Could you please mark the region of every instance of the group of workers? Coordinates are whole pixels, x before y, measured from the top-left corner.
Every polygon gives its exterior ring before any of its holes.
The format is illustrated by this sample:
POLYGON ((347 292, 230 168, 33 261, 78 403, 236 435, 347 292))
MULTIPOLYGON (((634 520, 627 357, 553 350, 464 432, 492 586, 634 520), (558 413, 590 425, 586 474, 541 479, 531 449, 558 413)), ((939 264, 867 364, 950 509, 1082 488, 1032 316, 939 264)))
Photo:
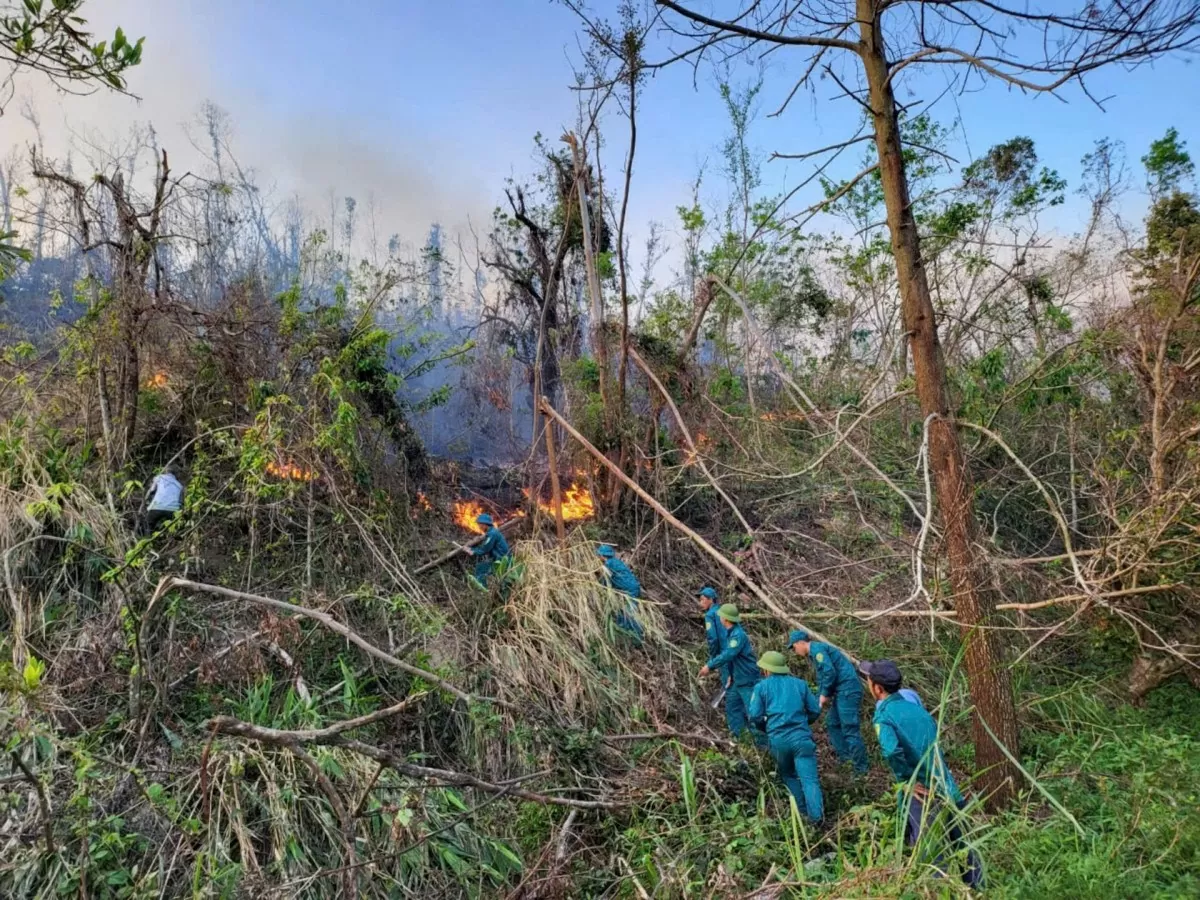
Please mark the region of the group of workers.
MULTIPOLYGON (((900 787, 898 794, 907 843, 915 845, 925 827, 947 812, 946 834, 955 849, 965 844, 956 813, 967 805, 938 747, 938 725, 914 691, 903 686, 903 675, 894 661, 862 662, 857 668, 839 648, 813 639, 804 629, 791 630, 786 641, 797 657, 811 659, 819 684, 815 693, 806 680, 792 675, 785 654, 771 649, 756 658, 750 639, 741 625, 741 612, 735 604, 718 605, 718 591, 706 585, 696 595, 704 618, 708 657, 698 676, 719 675, 724 690, 727 724, 735 739, 747 735, 771 753, 780 776, 801 813, 814 823, 823 819, 824 807, 812 726, 825 712, 827 733, 835 754, 861 776, 870 768, 860 729, 860 713, 863 694, 862 676, 875 704, 873 724, 882 755, 900 787)), ((969 849, 962 880, 971 887, 982 882, 982 868, 976 852, 969 849)))
MULTIPOLYGON (((862 662, 857 668, 839 648, 813 639, 804 629, 791 630, 786 641, 796 656, 812 660, 818 684, 815 693, 806 680, 792 675, 784 653, 770 649, 757 658, 736 604, 720 604, 717 590, 705 585, 695 595, 703 615, 708 654, 698 676, 719 675, 728 728, 736 739, 746 735, 772 755, 779 775, 801 814, 814 823, 823 820, 824 806, 812 726, 825 713, 825 727, 835 755, 863 776, 870 767, 860 728, 860 712, 864 692, 861 675, 875 703, 873 726, 884 759, 901 788, 899 795, 907 843, 915 844, 925 826, 938 817, 948 800, 956 811, 966 805, 937 745, 938 727, 914 690, 904 687, 902 674, 894 661, 862 662)), ((626 598, 626 606, 611 618, 616 628, 640 646, 645 633, 637 613, 642 591, 638 578, 607 543, 595 550, 602 560, 601 580, 626 598)), ((473 578, 484 587, 501 562, 512 559, 512 549, 491 516, 483 512, 474 521, 485 529, 483 540, 462 550, 477 560, 473 578)), ((155 477, 147 493, 146 532, 152 533, 181 510, 184 489, 169 467, 155 477)), ((983 873, 977 855, 970 849, 962 881, 971 886, 980 885, 983 873)), ((964 839, 952 810, 946 833, 956 848, 964 839)))
MULTIPOLYGON (((869 762, 860 722, 864 692, 863 678, 875 704, 873 723, 881 753, 897 782, 907 843, 916 844, 925 828, 946 813, 946 835, 957 849, 965 842, 955 813, 967 805, 938 747, 938 726, 914 690, 904 687, 901 669, 891 660, 861 663, 857 668, 841 650, 797 628, 787 635, 787 644, 797 657, 810 659, 818 682, 815 693, 806 680, 792 675, 785 654, 772 649, 757 657, 736 604, 720 604, 717 589, 705 585, 695 595, 703 615, 708 653, 698 676, 719 675, 727 724, 735 739, 746 736, 771 753, 779 775, 803 816, 815 823, 824 817, 824 802, 819 776, 813 726, 822 715, 833 752, 860 776, 869 772, 869 762)), ((645 632, 637 616, 642 590, 638 578, 608 544, 601 544, 596 551, 603 561, 601 579, 628 599, 624 608, 612 616, 614 625, 640 645, 645 632)), ((475 520, 487 529, 483 541, 465 551, 480 560, 475 572, 477 580, 486 581, 496 562, 512 554, 507 542, 487 513, 475 520)), ((973 887, 982 883, 982 871, 977 855, 969 848, 962 881, 973 887)))

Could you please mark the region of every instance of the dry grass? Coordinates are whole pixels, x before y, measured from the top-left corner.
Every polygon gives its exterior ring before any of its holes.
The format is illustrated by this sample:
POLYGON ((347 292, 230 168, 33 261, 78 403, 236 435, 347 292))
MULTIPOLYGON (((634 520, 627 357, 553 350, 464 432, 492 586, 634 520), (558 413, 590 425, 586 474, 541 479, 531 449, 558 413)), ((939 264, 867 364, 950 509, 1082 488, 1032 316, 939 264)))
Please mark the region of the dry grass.
POLYGON ((510 625, 486 648, 496 677, 508 699, 539 703, 559 717, 577 725, 598 720, 627 725, 635 715, 629 699, 646 694, 653 671, 670 653, 665 640, 665 623, 660 608, 644 598, 639 604, 638 618, 646 632, 640 649, 613 623, 613 616, 624 608, 627 599, 599 582, 600 564, 590 543, 575 534, 564 548, 548 548, 535 541, 522 542, 514 548, 525 569, 522 577, 511 589, 504 608, 510 625))

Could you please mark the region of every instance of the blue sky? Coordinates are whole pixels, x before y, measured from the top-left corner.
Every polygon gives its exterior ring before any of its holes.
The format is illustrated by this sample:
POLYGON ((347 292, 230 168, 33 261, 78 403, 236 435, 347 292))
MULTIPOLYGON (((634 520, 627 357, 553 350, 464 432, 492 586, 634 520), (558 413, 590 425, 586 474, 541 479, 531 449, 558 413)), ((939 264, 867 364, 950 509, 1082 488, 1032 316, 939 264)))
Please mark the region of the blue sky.
MULTIPOLYGON (((500 197, 504 177, 529 173, 534 132, 555 136, 575 119, 571 61, 577 58, 578 22, 568 10, 547 0, 365 0, 353 3, 308 0, 88 0, 88 15, 100 30, 121 23, 130 34, 147 36, 144 62, 130 83, 145 100, 136 107, 94 97, 64 105, 69 118, 112 129, 115 109, 160 127, 185 121, 206 98, 229 110, 250 163, 305 197, 373 191, 410 235, 431 217, 458 228, 469 218, 478 228, 500 197)), ((1174 124, 1200 150, 1200 78, 1194 65, 1171 59, 1131 73, 1111 69, 1092 80, 1094 94, 1113 97, 1104 113, 1074 91, 1068 105, 1046 96, 1029 97, 997 87, 942 102, 933 113, 945 122, 961 114, 968 143, 955 149, 963 158, 1020 133, 1034 138, 1043 160, 1076 184, 1079 157, 1104 135, 1123 139, 1134 166, 1150 141, 1174 124)), ((650 218, 674 225, 674 207, 688 200, 688 186, 704 162, 719 168, 719 147, 728 127, 711 70, 680 67, 649 80, 642 103, 632 216, 639 232, 650 218)), ((762 150, 806 150, 845 138, 858 120, 854 105, 802 94, 782 118, 758 120, 751 141, 762 150)), ((803 62, 786 50, 771 57, 761 103, 764 114, 776 108, 803 62)), ((615 175, 624 155, 625 129, 613 118, 606 161, 615 175)), ((766 166, 767 186, 785 185, 803 170, 779 161, 766 166)), ((923 95, 939 92, 943 74, 937 71, 918 84, 923 95)), ((857 169, 857 153, 846 156, 846 174, 857 169)))

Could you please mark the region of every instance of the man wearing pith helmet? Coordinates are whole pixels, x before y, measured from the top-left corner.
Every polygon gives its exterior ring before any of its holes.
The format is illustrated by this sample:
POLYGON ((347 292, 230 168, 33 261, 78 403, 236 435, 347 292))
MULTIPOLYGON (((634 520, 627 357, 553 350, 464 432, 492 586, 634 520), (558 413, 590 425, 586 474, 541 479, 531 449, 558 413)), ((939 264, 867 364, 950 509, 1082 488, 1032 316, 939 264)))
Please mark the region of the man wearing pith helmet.
POLYGON ((863 695, 862 685, 850 660, 839 650, 826 643, 813 641, 808 633, 800 628, 790 632, 788 642, 798 656, 811 656, 817 674, 820 708, 828 711, 826 727, 832 746, 840 759, 850 762, 857 774, 865 774, 868 769, 867 753, 860 731, 860 711, 863 695))
POLYGON ((748 721, 748 709, 753 689, 760 677, 753 649, 746 633, 739 624, 741 616, 737 606, 732 604, 724 604, 717 610, 723 632, 721 652, 709 659, 699 672, 701 679, 714 672, 728 672, 728 691, 726 697, 726 716, 728 726, 736 739, 749 730, 758 746, 765 746, 765 736, 748 721))
MULTIPOLYGON (((890 659, 863 663, 858 668, 868 678, 868 687, 876 703, 874 727, 884 758, 900 786, 898 797, 902 814, 906 820, 905 839, 910 846, 918 842, 924 824, 937 820, 942 798, 949 799, 958 810, 965 806, 965 801, 945 763, 939 747, 937 723, 923 707, 900 696, 902 676, 898 666, 890 659)), ((980 860, 973 850, 968 849, 963 881, 974 888, 982 882, 982 870, 980 860)), ((955 850, 966 844, 953 812, 946 832, 955 850)))
POLYGON ((770 752, 775 760, 777 771, 796 803, 798 810, 810 820, 817 823, 823 816, 823 800, 818 774, 815 743, 810 725, 820 716, 820 707, 807 682, 790 674, 784 655, 777 651, 767 651, 756 663, 765 676, 753 689, 749 707, 749 715, 752 721, 764 723, 770 752))

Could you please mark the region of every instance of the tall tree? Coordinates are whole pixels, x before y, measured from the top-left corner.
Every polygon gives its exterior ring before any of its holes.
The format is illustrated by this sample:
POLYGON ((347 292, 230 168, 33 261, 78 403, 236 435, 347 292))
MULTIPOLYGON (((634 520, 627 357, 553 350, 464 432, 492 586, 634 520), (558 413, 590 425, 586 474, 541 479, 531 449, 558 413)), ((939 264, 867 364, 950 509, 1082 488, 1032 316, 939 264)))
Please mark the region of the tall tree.
POLYGON ((674 60, 724 53, 729 58, 756 44, 773 50, 788 49, 806 54, 802 77, 781 106, 781 113, 800 90, 827 76, 843 96, 859 104, 866 113, 870 132, 808 155, 835 153, 854 143, 872 141, 878 160, 848 182, 848 188, 877 171, 883 191, 902 312, 922 414, 927 424, 930 465, 934 476, 958 618, 965 632, 965 664, 974 706, 974 741, 982 785, 993 806, 1011 798, 1017 777, 1018 726, 1011 685, 990 623, 994 609, 976 539, 971 479, 953 421, 935 311, 906 171, 897 88, 929 65, 952 72, 959 88, 994 79, 1025 91, 1058 94, 1074 86, 1087 93, 1086 76, 1108 64, 1140 64, 1170 52, 1194 47, 1200 39, 1196 0, 1112 0, 1082 4, 1077 12, 1064 12, 1047 0, 1009 4, 1006 0, 746 0, 725 5, 724 16, 707 15, 675 0, 655 0, 669 29, 688 46, 672 48, 674 60))

